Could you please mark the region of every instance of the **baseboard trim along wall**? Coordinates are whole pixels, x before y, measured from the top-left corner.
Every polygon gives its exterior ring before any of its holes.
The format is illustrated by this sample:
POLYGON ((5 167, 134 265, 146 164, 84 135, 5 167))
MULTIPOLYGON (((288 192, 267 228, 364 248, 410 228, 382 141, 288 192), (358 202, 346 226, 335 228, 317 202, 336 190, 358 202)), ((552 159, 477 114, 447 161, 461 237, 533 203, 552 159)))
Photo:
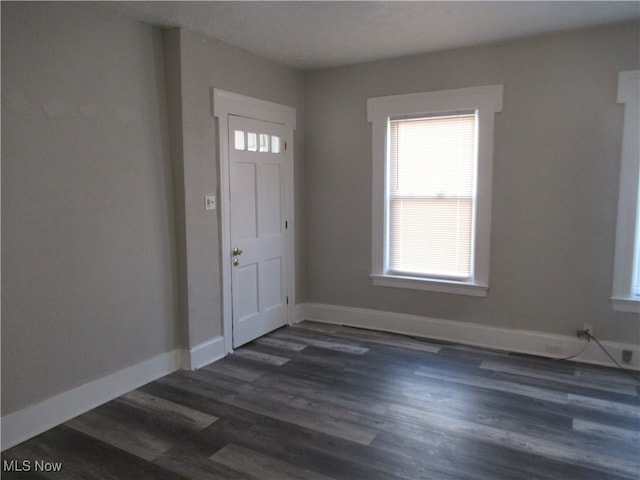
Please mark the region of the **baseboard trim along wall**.
POLYGON ((179 350, 174 350, 144 361, 119 371, 47 399, 41 402, 2 417, 0 421, 1 441, 1 447, 3 451, 105 403, 145 384, 177 370, 180 366, 180 357, 179 350))
MULTIPOLYGON (((474 323, 445 320, 427 317, 366 309, 314 303, 296 304, 296 318, 300 321, 304 319, 327 323, 384 331, 463 344, 552 358, 561 358, 575 354, 583 348, 585 340, 579 339, 571 335, 562 335, 524 330, 517 330, 487 326, 474 323)), ((632 350, 632 363, 622 365, 628 370, 640 370, 640 346, 636 345, 616 342, 601 341, 601 343, 620 364, 623 350, 632 350)), ((615 365, 598 346, 595 342, 591 342, 583 353, 571 360, 586 363, 614 367, 615 365)))
POLYGON ((219 336, 188 349, 177 349, 160 355, 65 392, 0 418, 1 450, 5 450, 120 396, 181 368, 191 370, 199 368, 222 358, 226 355, 223 336, 219 336))
MULTIPOLYGON (((188 349, 177 349, 157 356, 7 415, 0 419, 1 447, 3 451, 128 392, 179 369, 196 369, 220 359, 226 355, 223 337, 219 336, 188 349)), ((402 334, 469 345, 554 358, 560 358, 580 352, 585 342, 572 336, 492 327, 478 324, 366 309, 314 303, 303 303, 295 305, 295 323, 306 319, 325 323, 343 325, 402 334)), ((626 369, 640 370, 640 346, 616 342, 600 341, 614 358, 621 359, 623 350, 631 350, 633 359, 632 363, 623 365, 626 369)), ((607 366, 615 366, 595 343, 591 343, 574 361, 607 366)))
POLYGON ((181 350, 181 368, 188 370, 195 370, 220 359, 226 355, 224 337, 218 336, 197 345, 188 350, 185 349, 181 350))
POLYGON ((294 318, 292 323, 298 323, 305 320, 306 319, 307 311, 307 307, 311 304, 303 303, 299 303, 295 305, 294 312, 294 318))

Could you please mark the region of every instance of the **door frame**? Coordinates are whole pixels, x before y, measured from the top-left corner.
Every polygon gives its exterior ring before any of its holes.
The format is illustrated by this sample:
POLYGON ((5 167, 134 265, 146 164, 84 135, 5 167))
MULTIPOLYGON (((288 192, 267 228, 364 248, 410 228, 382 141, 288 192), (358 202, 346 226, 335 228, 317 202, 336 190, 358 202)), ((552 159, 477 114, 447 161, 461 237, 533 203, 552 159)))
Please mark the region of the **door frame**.
POLYGON ((286 233, 287 275, 287 294, 288 300, 285 323, 290 324, 294 321, 295 295, 295 231, 294 198, 294 170, 293 155, 294 149, 293 134, 296 128, 296 112, 294 108, 216 88, 214 88, 212 97, 214 117, 218 119, 218 132, 220 176, 221 261, 222 269, 222 295, 223 335, 226 354, 233 351, 232 293, 231 280, 232 269, 231 252, 231 232, 230 223, 231 213, 230 190, 230 151, 228 125, 228 116, 233 115, 282 124, 293 133, 286 148, 285 162, 284 185, 285 204, 288 214, 287 218, 288 226, 286 233))

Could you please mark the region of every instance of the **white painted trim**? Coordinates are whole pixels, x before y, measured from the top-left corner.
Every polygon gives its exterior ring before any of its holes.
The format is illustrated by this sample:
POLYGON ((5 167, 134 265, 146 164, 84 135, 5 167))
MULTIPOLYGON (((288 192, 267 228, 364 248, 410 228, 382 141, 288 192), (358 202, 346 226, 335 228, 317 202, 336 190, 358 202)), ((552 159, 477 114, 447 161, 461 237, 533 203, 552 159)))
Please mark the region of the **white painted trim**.
POLYGON ((294 193, 295 189, 294 166, 294 161, 293 152, 295 152, 294 131, 292 128, 288 147, 286 152, 287 156, 288 168, 285 169, 285 203, 287 210, 288 232, 286 236, 286 246, 288 254, 287 263, 287 269, 288 277, 287 286, 288 290, 287 295, 288 299, 287 312, 287 323, 291 324, 296 321, 295 313, 296 299, 295 280, 296 276, 295 263, 295 230, 296 226, 295 217, 295 202, 294 193))
POLYGON ((426 112, 443 112, 453 110, 478 109, 484 109, 492 113, 500 112, 502 108, 503 86, 481 86, 455 89, 376 97, 368 98, 368 122, 374 122, 377 118, 398 115, 411 115, 422 114, 426 112))
MULTIPOLYGON (((214 116, 218 118, 218 125, 220 152, 220 198, 222 265, 222 289, 223 333, 225 352, 229 353, 233 351, 233 339, 231 269, 231 256, 225 252, 231 252, 230 197, 230 179, 228 127, 227 117, 231 114, 285 125, 292 133, 296 129, 296 110, 291 107, 214 88, 212 99, 214 116)), ((285 192, 285 199, 289 225, 287 238, 288 260, 288 292, 289 302, 286 322, 291 323, 295 317, 295 241, 294 182, 293 161, 294 143, 292 134, 286 156, 287 168, 285 192)))
POLYGON ((213 102, 213 110, 215 117, 221 118, 228 114, 232 114, 254 119, 273 122, 282 124, 294 130, 296 129, 296 112, 295 108, 231 92, 216 88, 214 88, 213 102))
POLYGON ((298 323, 303 321, 306 319, 307 311, 307 305, 309 305, 305 303, 301 303, 296 305, 295 304, 293 324, 298 323))
POLYGON ((1 447, 3 451, 50 429, 73 418, 150 382, 176 371, 179 367, 180 355, 178 349, 157 356, 91 382, 85 384, 5 416, 0 420, 1 440, 1 447))
MULTIPOLYGON (((221 277, 222 295, 223 333, 225 350, 228 354, 233 351, 232 302, 231 277, 231 259, 227 253, 231 251, 230 234, 230 192, 229 181, 230 175, 227 114, 220 105, 217 112, 220 153, 219 163, 220 167, 220 203, 221 235, 221 257, 222 273, 221 277)), ((214 88, 214 107, 219 104, 216 100, 216 91, 214 88)))
POLYGON ((389 118, 394 116, 439 113, 460 110, 477 110, 478 128, 476 199, 474 214, 473 267, 472 278, 467 284, 470 288, 465 289, 453 288, 451 282, 434 278, 425 279, 420 289, 476 296, 486 296, 486 288, 483 293, 480 288, 489 284, 493 150, 494 138, 494 118, 496 113, 502 111, 503 93, 503 85, 493 85, 447 90, 369 98, 367 102, 367 118, 372 124, 372 241, 371 276, 374 285, 404 288, 418 288, 417 283, 422 280, 416 278, 404 283, 395 280, 383 281, 383 277, 389 277, 386 262, 387 255, 386 234, 386 226, 388 222, 388 213, 386 209, 386 199, 387 127, 389 118))
POLYGON ((632 313, 636 313, 640 314, 640 299, 618 298, 611 297, 611 300, 613 309, 616 311, 632 313))
POLYGON ((634 298, 634 265, 637 265, 637 255, 640 255, 640 248, 636 248, 640 235, 640 226, 636 220, 639 206, 640 146, 640 135, 637 130, 640 123, 640 70, 620 72, 618 83, 618 94, 617 103, 624 103, 624 121, 620 173, 615 248, 612 305, 614 310, 637 312, 637 308, 629 310, 634 300, 639 302, 640 298, 634 298))
MULTIPOLYGON (((562 358, 579 352, 584 346, 584 341, 572 335, 561 335, 525 330, 518 330, 487 326, 474 323, 446 320, 413 315, 367 309, 312 303, 299 304, 305 319, 322 322, 396 333, 481 347, 553 358, 562 358)), ((640 345, 603 341, 600 342, 617 359, 622 359, 622 350, 631 350, 633 359, 632 364, 624 364, 625 369, 640 370, 640 345)), ((611 361, 593 341, 582 354, 572 360, 579 362, 608 366, 615 366, 611 361)))
POLYGON ((487 297, 488 286, 471 283, 449 281, 441 280, 435 281, 430 279, 407 277, 392 275, 372 275, 371 276, 374 285, 379 286, 409 289, 425 290, 443 293, 460 294, 479 297, 487 297))
POLYGON ((226 355, 224 337, 218 336, 195 346, 188 350, 185 349, 181 350, 181 368, 188 370, 194 370, 214 362, 222 358, 226 355))

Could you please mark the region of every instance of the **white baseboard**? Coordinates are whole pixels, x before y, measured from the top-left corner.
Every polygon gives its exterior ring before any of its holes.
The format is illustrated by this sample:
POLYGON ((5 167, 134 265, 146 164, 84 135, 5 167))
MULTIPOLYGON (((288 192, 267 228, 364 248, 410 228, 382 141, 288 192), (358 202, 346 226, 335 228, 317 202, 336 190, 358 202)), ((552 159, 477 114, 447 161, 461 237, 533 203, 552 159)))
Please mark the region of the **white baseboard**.
MULTIPOLYGON (((580 351, 584 346, 584 341, 573 336, 553 334, 526 330, 517 330, 487 326, 475 323, 445 320, 426 317, 367 309, 312 303, 296 305, 296 310, 300 309, 300 318, 322 322, 403 334, 507 351, 553 358, 560 358, 572 355, 580 351)), ((617 361, 621 364, 622 350, 632 350, 632 363, 622 365, 629 370, 640 370, 640 345, 603 341, 600 342, 617 361)), ((591 342, 583 353, 573 359, 574 361, 607 366, 616 366, 595 343, 591 342)))
MULTIPOLYGON (((213 362, 225 356, 224 337, 216 337, 187 350, 173 350, 101 378, 0 418, 1 450, 5 450, 143 385, 175 371, 179 368, 196 369, 213 362)), ((295 306, 295 323, 307 319, 326 323, 344 325, 403 334, 495 349, 555 358, 567 356, 579 351, 584 345, 582 340, 569 336, 522 330, 514 330, 433 318, 367 309, 310 303, 302 303, 295 306)), ((601 341, 603 345, 615 359, 620 359, 623 350, 632 350, 633 362, 623 366, 628 369, 639 370, 640 346, 615 342, 601 341)), ((573 360, 581 362, 609 366, 614 365, 593 341, 583 353, 573 360)))
POLYGON ((28 407, 5 416, 0 419, 1 440, 1 447, 3 451, 109 401, 141 386, 177 370, 180 366, 180 355, 178 349, 160 355, 60 394, 28 407))
POLYGON ((185 349, 181 350, 181 368, 188 370, 195 370, 222 358, 226 355, 224 340, 224 337, 218 336, 197 345, 187 350, 185 349))
POLYGON ((294 312, 294 318, 292 324, 295 324, 305 320, 306 319, 306 315, 307 305, 309 304, 304 303, 300 303, 295 305, 294 312))
POLYGON ((101 378, 0 418, 1 447, 3 451, 109 401, 179 369, 196 369, 213 362, 225 356, 224 339, 221 335, 187 350, 175 350, 155 357, 101 378))

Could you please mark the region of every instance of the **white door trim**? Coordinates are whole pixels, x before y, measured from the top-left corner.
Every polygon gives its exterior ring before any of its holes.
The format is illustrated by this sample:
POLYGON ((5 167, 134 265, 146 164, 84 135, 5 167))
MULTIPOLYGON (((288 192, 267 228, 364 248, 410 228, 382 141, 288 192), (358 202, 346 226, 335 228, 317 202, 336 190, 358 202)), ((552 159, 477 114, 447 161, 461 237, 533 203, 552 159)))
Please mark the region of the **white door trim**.
MULTIPOLYGON (((213 115, 218 118, 218 135, 220 155, 220 191, 222 288, 223 334, 226 353, 233 352, 232 331, 231 248, 230 208, 229 161, 228 123, 227 119, 229 114, 282 124, 294 131, 296 127, 296 110, 290 107, 214 88, 213 93, 213 115)), ((285 202, 289 213, 287 234, 288 276, 288 301, 286 322, 290 324, 294 322, 295 292, 295 233, 293 190, 294 182, 293 157, 291 153, 289 168, 285 168, 285 202)), ((293 136, 288 143, 288 152, 294 152, 293 136)))

